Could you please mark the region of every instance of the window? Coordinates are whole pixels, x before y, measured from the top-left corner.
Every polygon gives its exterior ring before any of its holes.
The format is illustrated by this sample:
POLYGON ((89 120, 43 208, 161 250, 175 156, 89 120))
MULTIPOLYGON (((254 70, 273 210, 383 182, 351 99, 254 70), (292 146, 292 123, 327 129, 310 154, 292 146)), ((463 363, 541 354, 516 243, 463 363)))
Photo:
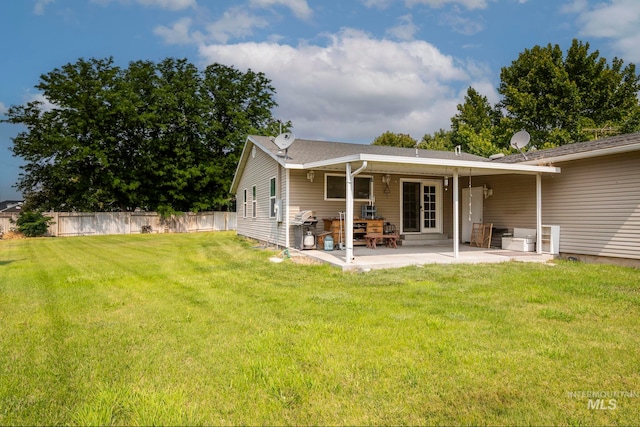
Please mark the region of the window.
POLYGON ((257 192, 256 185, 253 185, 252 190, 252 217, 255 218, 257 217, 257 192))
POLYGON ((275 218, 276 216, 275 208, 276 200, 276 178, 274 177, 270 179, 270 218, 275 218))
POLYGON ((243 218, 246 218, 247 216, 247 189, 244 189, 243 194, 243 218))
MULTIPOLYGON (((346 200, 346 177, 343 175, 335 175, 325 174, 325 200, 346 200)), ((372 187, 373 181, 370 176, 358 176, 354 178, 354 200, 370 200, 372 195, 372 187)))

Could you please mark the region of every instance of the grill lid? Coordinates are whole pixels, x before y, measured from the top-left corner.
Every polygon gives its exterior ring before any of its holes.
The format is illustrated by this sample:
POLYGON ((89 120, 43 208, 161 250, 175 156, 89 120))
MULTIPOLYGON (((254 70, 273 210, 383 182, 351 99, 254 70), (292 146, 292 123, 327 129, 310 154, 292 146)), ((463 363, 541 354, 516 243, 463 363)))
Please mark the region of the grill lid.
POLYGON ((294 218, 291 222, 292 225, 298 225, 315 223, 318 221, 314 219, 313 212, 314 211, 308 210, 304 210, 306 211, 301 211, 297 214, 296 214, 294 218))

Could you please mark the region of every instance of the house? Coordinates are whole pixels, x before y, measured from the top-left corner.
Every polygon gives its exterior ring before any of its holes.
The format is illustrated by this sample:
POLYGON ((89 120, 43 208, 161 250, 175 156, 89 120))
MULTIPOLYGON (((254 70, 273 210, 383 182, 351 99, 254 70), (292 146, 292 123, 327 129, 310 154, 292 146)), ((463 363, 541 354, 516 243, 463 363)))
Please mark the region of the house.
POLYGON ((23 201, 7 200, 5 201, 0 201, 0 213, 19 213, 23 204, 23 201))
POLYGON ((555 252, 586 259, 622 260, 640 264, 640 134, 631 134, 544 150, 489 159, 457 151, 451 152, 297 139, 285 150, 280 150, 272 137, 248 136, 231 188, 231 193, 237 195, 237 234, 283 247, 299 247, 295 223, 296 215, 303 211, 313 211, 319 231, 330 230, 340 220, 341 238, 346 247, 345 262, 351 262, 354 244, 363 244, 362 227, 374 226, 365 218, 384 218, 384 223, 393 224, 401 237, 403 245, 449 242, 457 258, 460 243, 470 242, 473 223, 489 223, 494 229, 509 231, 520 227, 536 230, 536 251, 550 250, 543 240, 543 226, 554 225, 560 230, 559 246, 555 252))

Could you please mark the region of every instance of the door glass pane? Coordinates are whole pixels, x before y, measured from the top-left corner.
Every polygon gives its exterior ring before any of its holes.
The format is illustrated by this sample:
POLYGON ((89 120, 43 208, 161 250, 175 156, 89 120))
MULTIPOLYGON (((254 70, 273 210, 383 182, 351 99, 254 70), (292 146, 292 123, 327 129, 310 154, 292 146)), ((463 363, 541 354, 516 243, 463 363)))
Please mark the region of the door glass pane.
POLYGON ((403 182, 402 189, 403 187, 403 232, 420 232, 420 183, 416 182, 403 182))
POLYGON ((424 220, 423 229, 436 229, 436 186, 425 185, 423 188, 423 198, 424 220))

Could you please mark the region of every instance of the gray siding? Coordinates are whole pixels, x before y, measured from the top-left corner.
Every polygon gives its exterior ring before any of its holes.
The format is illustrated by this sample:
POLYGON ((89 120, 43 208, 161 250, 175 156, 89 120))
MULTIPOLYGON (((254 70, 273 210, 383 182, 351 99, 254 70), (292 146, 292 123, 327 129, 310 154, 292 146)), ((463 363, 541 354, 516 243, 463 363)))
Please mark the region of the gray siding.
POLYGON ((280 193, 277 197, 284 199, 285 174, 277 162, 261 150, 257 149, 254 157, 249 154, 244 172, 239 182, 236 195, 237 207, 237 234, 272 244, 283 245, 285 240, 284 223, 277 223, 275 218, 270 218, 270 179, 276 176, 276 186, 280 188, 280 193), (252 185, 256 185, 257 201, 257 207, 256 218, 252 217, 252 185), (243 218, 243 191, 247 189, 247 216, 243 218))
MULTIPOLYGON (((562 169, 561 175, 543 176, 542 203, 542 224, 560 225, 560 251, 566 253, 635 259, 640 259, 640 153, 635 152, 556 164, 562 169)), ((493 222, 495 227, 535 227, 535 176, 510 176, 488 177, 485 182, 494 190, 494 195, 485 201, 485 222, 493 222)))

